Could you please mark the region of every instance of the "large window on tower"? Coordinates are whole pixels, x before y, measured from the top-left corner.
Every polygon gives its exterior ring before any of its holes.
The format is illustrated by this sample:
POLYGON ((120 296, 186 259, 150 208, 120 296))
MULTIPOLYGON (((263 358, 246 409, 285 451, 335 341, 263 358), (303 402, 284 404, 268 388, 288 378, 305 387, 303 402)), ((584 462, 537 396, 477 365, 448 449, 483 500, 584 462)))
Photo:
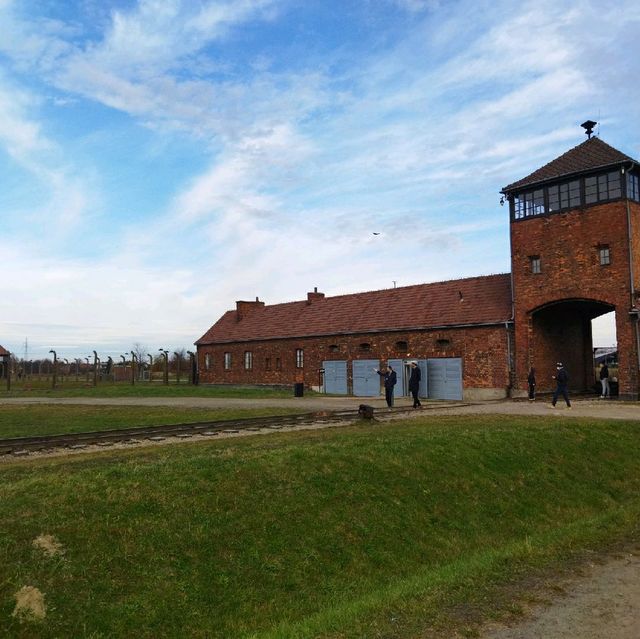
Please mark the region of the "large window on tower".
MULTIPOLYGON (((611 200, 619 199, 623 196, 622 187, 622 173, 618 170, 590 176, 580 179, 575 179, 514 194, 512 198, 512 214, 516 220, 564 210, 611 200)), ((640 188, 638 175, 627 174, 627 197, 640 202, 640 188)))
POLYGON ((603 201, 620 198, 622 194, 620 172, 611 172, 585 178, 585 204, 591 204, 603 201))

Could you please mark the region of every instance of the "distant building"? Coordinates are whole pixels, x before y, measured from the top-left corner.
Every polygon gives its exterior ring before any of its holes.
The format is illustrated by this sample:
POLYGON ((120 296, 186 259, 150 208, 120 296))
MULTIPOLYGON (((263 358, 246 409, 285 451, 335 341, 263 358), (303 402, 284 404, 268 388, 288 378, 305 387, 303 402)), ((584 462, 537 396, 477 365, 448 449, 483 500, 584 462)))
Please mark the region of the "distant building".
POLYGON ((0 345, 0 378, 6 378, 9 364, 10 360, 10 352, 6 350, 3 346, 0 345))
POLYGON ((400 373, 397 394, 407 394, 406 377, 409 361, 417 361, 423 371, 422 396, 455 399, 491 398, 525 394, 529 367, 536 366, 539 391, 551 390, 556 361, 562 361, 570 374, 570 386, 576 390, 588 390, 594 384, 591 319, 615 310, 618 345, 620 395, 637 400, 639 393, 640 204, 639 163, 592 135, 586 124, 590 138, 538 170, 501 190, 510 210, 511 273, 330 297, 314 290, 302 301, 267 306, 263 301, 238 301, 234 311, 228 311, 196 342, 200 377, 202 383, 287 384, 300 383, 330 392, 367 396, 380 394, 380 379, 372 370, 389 363, 400 373))

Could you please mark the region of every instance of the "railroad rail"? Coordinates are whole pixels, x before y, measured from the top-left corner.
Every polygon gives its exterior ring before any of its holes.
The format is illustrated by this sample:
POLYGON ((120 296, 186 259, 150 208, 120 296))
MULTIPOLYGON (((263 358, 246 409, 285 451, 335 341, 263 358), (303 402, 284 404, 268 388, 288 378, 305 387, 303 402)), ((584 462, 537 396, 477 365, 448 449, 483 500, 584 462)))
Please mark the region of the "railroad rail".
MULTIPOLYGON (((357 410, 343 410, 339 411, 320 411, 290 415, 255 417, 241 419, 134 427, 128 427, 111 430, 83 432, 0 439, 0 455, 26 456, 34 452, 52 452, 58 449, 80 450, 92 446, 108 446, 116 444, 140 444, 145 442, 158 442, 171 437, 187 439, 196 435, 214 437, 223 434, 233 434, 243 432, 258 432, 264 430, 278 430, 314 424, 327 425, 333 423, 354 421, 363 418, 357 410)), ((375 415, 384 418, 407 412, 413 412, 411 408, 399 407, 389 411, 381 411, 375 415)), ((456 402, 456 406, 465 405, 456 402)))

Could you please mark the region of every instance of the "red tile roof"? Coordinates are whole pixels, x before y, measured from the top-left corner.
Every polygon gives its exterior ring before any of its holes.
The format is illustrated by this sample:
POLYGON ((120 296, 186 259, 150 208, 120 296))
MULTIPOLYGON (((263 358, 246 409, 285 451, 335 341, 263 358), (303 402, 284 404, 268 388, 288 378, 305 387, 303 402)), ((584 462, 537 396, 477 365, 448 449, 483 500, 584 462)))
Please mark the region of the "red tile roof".
POLYGON ((361 333, 469 325, 503 323, 511 318, 511 293, 510 274, 499 274, 345 295, 293 302, 257 307, 238 321, 236 311, 228 311, 197 341, 196 345, 282 338, 361 333))
POLYGON ((7 351, 4 347, 0 345, 0 356, 6 356, 10 355, 9 351, 7 351))
POLYGON ((592 171, 609 166, 636 161, 606 143, 599 138, 593 137, 580 144, 532 173, 528 176, 503 188, 502 192, 506 193, 524 187, 579 173, 592 171))

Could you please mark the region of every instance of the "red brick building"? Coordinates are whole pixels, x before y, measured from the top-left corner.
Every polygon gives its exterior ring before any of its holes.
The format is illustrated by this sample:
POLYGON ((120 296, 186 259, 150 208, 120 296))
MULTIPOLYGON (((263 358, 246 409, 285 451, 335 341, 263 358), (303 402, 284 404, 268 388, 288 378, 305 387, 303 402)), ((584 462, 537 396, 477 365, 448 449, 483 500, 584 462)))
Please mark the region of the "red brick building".
POLYGON ((551 390, 555 361, 563 361, 570 374, 570 386, 576 390, 590 389, 594 383, 591 319, 615 310, 620 369, 620 395, 638 398, 639 374, 638 292, 640 288, 640 207, 639 170, 636 161, 596 138, 590 138, 534 173, 502 189, 510 211, 512 273, 330 297, 314 290, 302 301, 271 305, 258 301, 237 301, 235 310, 227 312, 196 342, 200 380, 205 383, 304 385, 329 392, 378 395, 381 381, 372 370, 389 362, 398 371, 397 395, 407 394, 406 380, 409 362, 416 360, 423 371, 422 396, 453 399, 490 398, 525 394, 528 368, 536 366, 539 390, 551 390))

